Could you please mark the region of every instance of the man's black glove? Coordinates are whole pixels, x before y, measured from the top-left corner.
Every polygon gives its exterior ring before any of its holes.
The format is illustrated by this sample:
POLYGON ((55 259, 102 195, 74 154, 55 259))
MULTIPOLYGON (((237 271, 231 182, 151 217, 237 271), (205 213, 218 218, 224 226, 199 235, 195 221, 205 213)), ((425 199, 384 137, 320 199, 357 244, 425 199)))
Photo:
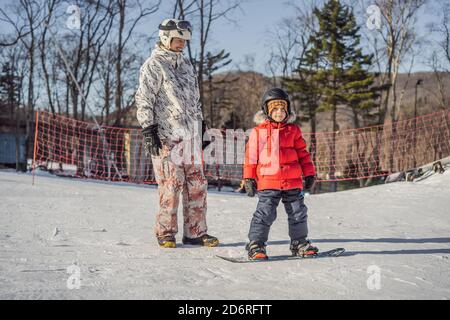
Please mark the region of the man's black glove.
POLYGON ((154 124, 142 130, 142 133, 144 137, 144 143, 146 154, 147 156, 151 155, 155 156, 159 156, 160 154, 160 150, 162 147, 161 141, 158 135, 158 124, 154 124))
POLYGON ((245 179, 244 186, 244 187, 246 191, 248 196, 250 197, 254 197, 257 192, 257 185, 255 180, 253 179, 245 179))
POLYGON ((306 191, 310 191, 314 185, 315 181, 315 177, 313 176, 308 176, 306 177, 305 178, 304 190, 306 191))
POLYGON ((202 150, 203 150, 212 142, 210 141, 204 141, 203 139, 205 135, 205 133, 207 129, 206 123, 203 119, 202 121, 202 150))

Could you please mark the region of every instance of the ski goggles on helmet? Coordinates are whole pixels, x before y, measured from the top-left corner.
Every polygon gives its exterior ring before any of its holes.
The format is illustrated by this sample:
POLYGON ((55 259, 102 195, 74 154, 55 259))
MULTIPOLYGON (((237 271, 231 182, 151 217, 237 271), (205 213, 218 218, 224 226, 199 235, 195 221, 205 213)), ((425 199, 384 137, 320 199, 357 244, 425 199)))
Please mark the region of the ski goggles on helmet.
POLYGON ((187 31, 192 32, 192 27, 190 23, 188 21, 184 20, 177 21, 171 20, 170 20, 164 25, 160 24, 159 27, 160 30, 178 30, 182 31, 187 30, 187 31))

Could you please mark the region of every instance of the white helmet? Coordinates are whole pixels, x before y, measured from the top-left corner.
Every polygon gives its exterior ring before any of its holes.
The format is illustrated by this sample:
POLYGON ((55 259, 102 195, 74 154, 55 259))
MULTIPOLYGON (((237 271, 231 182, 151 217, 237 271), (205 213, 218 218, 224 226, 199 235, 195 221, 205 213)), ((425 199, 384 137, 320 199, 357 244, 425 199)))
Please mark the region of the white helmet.
POLYGON ((186 40, 191 40, 191 35, 192 29, 191 25, 188 21, 184 20, 170 19, 165 19, 159 26, 159 37, 161 42, 166 48, 170 48, 170 44, 172 39, 176 37, 176 38, 180 38, 186 40))

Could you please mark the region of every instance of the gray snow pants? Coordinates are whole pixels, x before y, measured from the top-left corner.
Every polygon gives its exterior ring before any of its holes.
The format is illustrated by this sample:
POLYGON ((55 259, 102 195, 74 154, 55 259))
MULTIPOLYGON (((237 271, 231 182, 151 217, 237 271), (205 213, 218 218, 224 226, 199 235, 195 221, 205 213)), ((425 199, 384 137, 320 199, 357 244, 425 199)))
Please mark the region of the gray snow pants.
POLYGON ((267 189, 258 192, 259 201, 251 222, 248 236, 250 241, 265 242, 267 241, 270 227, 277 217, 277 207, 281 198, 288 216, 289 232, 289 236, 291 240, 305 240, 308 234, 307 223, 307 208, 304 202, 303 192, 299 189, 283 190, 277 190, 267 189))

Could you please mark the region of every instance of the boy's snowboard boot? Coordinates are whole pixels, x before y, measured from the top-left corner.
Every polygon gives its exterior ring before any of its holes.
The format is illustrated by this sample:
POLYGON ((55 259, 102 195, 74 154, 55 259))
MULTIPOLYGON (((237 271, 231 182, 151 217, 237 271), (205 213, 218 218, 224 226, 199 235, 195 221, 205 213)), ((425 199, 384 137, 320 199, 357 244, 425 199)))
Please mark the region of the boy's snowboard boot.
POLYGON ((163 248, 176 248, 176 241, 174 236, 162 236, 164 237, 159 237, 157 238, 159 246, 163 248))
POLYGON ((297 240, 292 240, 290 245, 290 249, 292 253, 293 256, 297 256, 304 257, 313 256, 317 254, 319 250, 317 247, 311 245, 311 242, 308 240, 301 241, 297 240))
POLYGON ((219 240, 215 237, 211 236, 207 234, 203 234, 205 235, 195 238, 182 237, 182 243, 184 244, 193 245, 197 245, 209 247, 215 247, 219 244, 219 240))
POLYGON ((249 260, 267 260, 268 258, 267 254, 266 253, 266 247, 264 243, 256 242, 257 241, 252 241, 246 245, 246 249, 248 252, 248 256, 249 260))

